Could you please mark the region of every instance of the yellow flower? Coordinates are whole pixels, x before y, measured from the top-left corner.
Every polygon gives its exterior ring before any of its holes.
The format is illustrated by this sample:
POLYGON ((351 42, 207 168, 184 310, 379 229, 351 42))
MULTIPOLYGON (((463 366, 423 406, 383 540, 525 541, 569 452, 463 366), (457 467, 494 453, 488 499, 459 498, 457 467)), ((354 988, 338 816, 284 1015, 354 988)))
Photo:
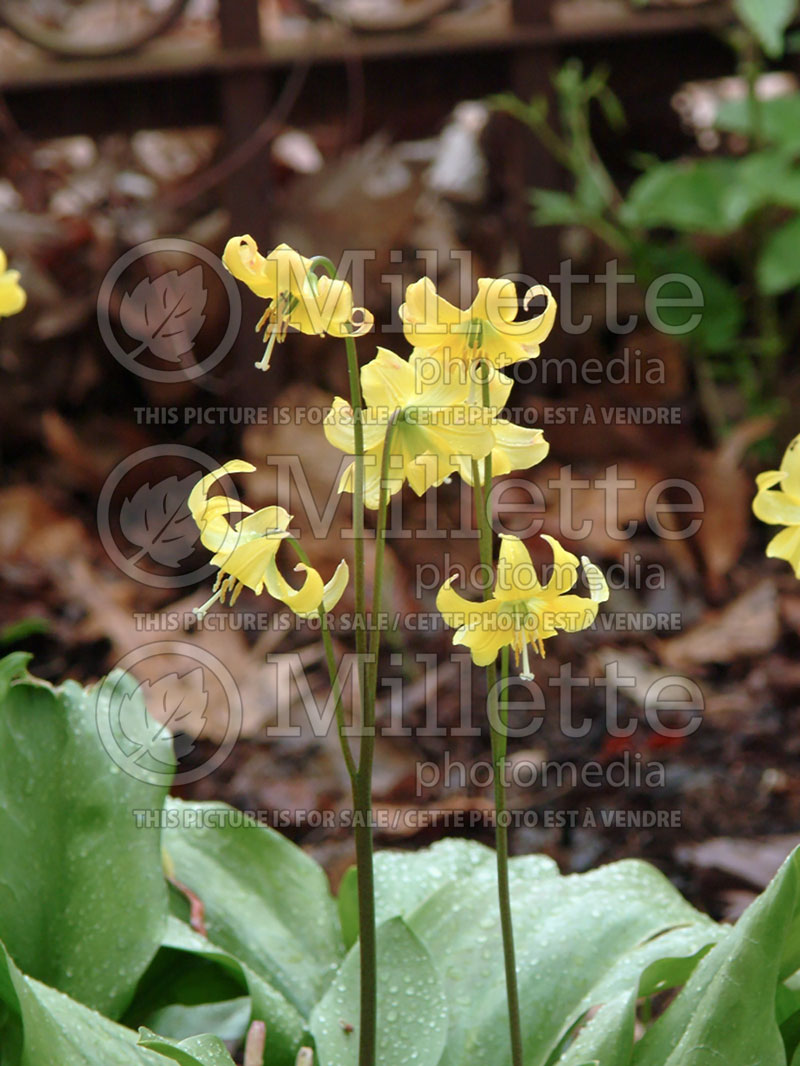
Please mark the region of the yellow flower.
POLYGON ((407 287, 405 303, 399 308, 406 338, 416 347, 434 352, 445 362, 461 360, 470 363, 482 358, 497 368, 539 355, 541 342, 550 334, 556 315, 556 301, 545 286, 534 286, 524 295, 523 306, 526 310, 535 296, 547 296, 547 306, 542 313, 526 321, 516 321, 518 301, 515 283, 506 279, 479 279, 477 297, 467 310, 461 310, 439 296, 431 280, 425 277, 407 287))
MULTIPOLYGON (((538 464, 548 455, 550 446, 545 439, 542 430, 519 426, 495 413, 506 406, 513 384, 512 380, 494 368, 489 368, 489 399, 492 416, 492 426, 495 442, 491 452, 493 477, 500 476, 515 470, 524 470, 538 464)), ((460 475, 468 484, 473 485, 472 461, 462 459, 459 468, 460 475)), ((483 464, 479 463, 478 469, 481 483, 484 479, 483 464)), ((464 363, 459 368, 451 367, 453 374, 463 372, 464 363)))
POLYGON ((224 496, 207 496, 211 487, 226 474, 255 471, 255 466, 242 460, 232 460, 200 479, 189 494, 188 507, 200 531, 201 543, 214 554, 211 561, 219 570, 212 597, 194 613, 201 619, 215 601, 224 602, 228 594, 232 606, 245 586, 259 594, 266 587, 269 594, 285 603, 300 617, 311 617, 321 607, 327 612, 340 600, 349 579, 349 570, 344 559, 337 567, 331 580, 325 585, 315 569, 300 562, 294 569, 306 574, 302 587, 296 590, 287 583, 277 568, 276 556, 282 540, 287 537, 292 516, 282 507, 272 506, 255 511, 237 500, 224 496), (230 513, 250 512, 243 518, 231 523, 230 513))
POLYGON ((21 312, 27 303, 27 295, 19 283, 19 271, 7 269, 7 258, 4 251, 0 248, 0 317, 7 317, 21 312))
POLYGON ((371 330, 374 318, 366 309, 354 307, 351 287, 347 282, 317 275, 310 270, 311 261, 284 244, 280 244, 265 257, 260 254, 252 237, 244 235, 229 239, 223 254, 223 263, 231 274, 244 283, 258 296, 268 301, 268 306, 255 329, 264 331, 264 340, 267 345, 264 356, 255 366, 267 371, 274 344, 285 340, 287 330, 290 326, 305 334, 328 334, 339 337, 359 336, 371 330))
MULTIPOLYGON (((376 357, 361 369, 361 382, 365 408, 362 419, 365 451, 365 504, 376 509, 380 501, 380 479, 385 439, 391 417, 397 412, 391 448, 388 482, 390 494, 398 492, 405 480, 419 496, 474 460, 483 459, 495 444, 491 411, 467 403, 469 384, 450 380, 424 386, 418 359, 408 361, 385 349, 378 347, 376 357)), ((355 454, 353 410, 345 400, 337 396, 323 426, 330 444, 348 454, 355 454)), ((354 463, 347 467, 340 482, 339 491, 354 491, 354 463)))
POLYGON ((540 584, 527 549, 517 536, 503 536, 492 598, 478 603, 467 601, 451 588, 454 578, 448 579, 437 594, 437 606, 448 626, 457 629, 452 643, 468 647, 476 666, 490 666, 504 646, 513 647, 517 664, 522 660, 522 680, 532 680, 528 649, 529 643, 544 657, 544 640, 555 635, 558 629, 573 633, 586 628, 594 622, 600 604, 609 598, 608 588, 602 572, 584 556, 580 560, 590 588, 590 599, 570 593, 578 577, 578 559, 551 537, 543 535, 553 549, 553 573, 545 586, 540 584))
POLYGON ((758 490, 752 505, 753 511, 757 518, 768 524, 786 526, 771 539, 766 550, 767 557, 783 559, 792 565, 796 576, 800 579, 800 434, 791 441, 784 454, 779 470, 762 472, 756 479, 758 490))

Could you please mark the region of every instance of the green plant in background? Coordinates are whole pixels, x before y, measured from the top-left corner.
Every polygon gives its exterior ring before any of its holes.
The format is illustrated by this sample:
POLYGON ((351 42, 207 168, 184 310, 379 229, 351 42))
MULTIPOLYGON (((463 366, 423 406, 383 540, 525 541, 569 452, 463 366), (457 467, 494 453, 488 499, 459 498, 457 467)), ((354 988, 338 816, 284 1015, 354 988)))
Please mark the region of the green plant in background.
POLYGON ((557 121, 550 115, 547 98, 541 94, 526 103, 508 94, 494 98, 495 105, 524 122, 570 176, 570 191, 539 188, 531 192, 535 223, 543 225, 581 225, 592 231, 634 274, 643 292, 659 277, 659 299, 682 301, 684 305, 659 309, 663 322, 680 336, 692 361, 703 410, 713 434, 720 436, 742 413, 777 412, 781 405, 779 382, 781 360, 800 335, 800 299, 788 295, 800 281, 800 92, 761 100, 756 88, 767 61, 783 55, 785 32, 797 11, 797 0, 735 0, 739 23, 726 33, 747 92, 741 98, 721 102, 715 121, 718 132, 737 135, 747 148, 737 155, 717 154, 671 161, 639 158, 643 172, 626 191, 620 190, 591 138, 590 115, 594 105, 614 131, 626 121, 620 103, 608 85, 608 71, 603 67, 586 74, 578 60, 568 61, 554 77, 557 121), (692 295, 677 274, 693 279, 702 295, 702 315, 688 321, 698 308, 686 309, 692 295), (724 393, 730 385, 743 399, 745 409, 724 393))
MULTIPOLYGON (((307 1046, 320 1066, 355 1066, 358 1051, 353 1029, 359 1010, 358 888, 355 868, 346 875, 334 900, 322 869, 296 845, 224 804, 183 802, 166 796, 172 754, 170 737, 148 716, 135 681, 118 673, 87 690, 69 681, 58 689, 27 675, 25 654, 15 653, 0 662, 0 1060, 4 1066, 148 1066, 233 1066, 229 1048, 241 1046, 254 1021, 265 1023, 265 1066, 308 1063, 307 1046), (203 929, 192 928, 187 889, 204 900, 203 929), (116 762, 108 756, 112 738, 119 743, 116 762)), ((537 855, 510 859, 509 876, 518 955, 521 1020, 526 1066, 683 1066, 687 1063, 794 1064, 800 1059, 800 854, 796 852, 734 927, 719 926, 689 906, 654 867, 629 859, 580 875, 561 876, 552 860, 537 855), (650 1000, 670 989, 680 990, 655 1021, 650 1000)), ((374 866, 380 1066, 502 1066, 510 1062, 504 963, 495 946, 501 927, 494 854, 482 845, 453 838, 416 853, 378 852, 374 866)))

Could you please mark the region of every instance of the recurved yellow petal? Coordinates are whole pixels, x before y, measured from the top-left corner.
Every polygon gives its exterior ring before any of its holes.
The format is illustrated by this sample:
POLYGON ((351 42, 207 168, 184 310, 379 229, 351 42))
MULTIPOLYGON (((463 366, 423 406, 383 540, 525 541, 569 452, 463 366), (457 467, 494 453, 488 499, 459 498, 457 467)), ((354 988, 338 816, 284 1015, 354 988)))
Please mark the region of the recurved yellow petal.
POLYGON ((545 439, 542 429, 532 429, 522 426, 518 426, 503 418, 497 418, 493 426, 495 445, 492 451, 492 476, 499 476, 515 470, 525 470, 541 462, 549 454, 550 445, 545 439))
POLYGON ((268 561, 266 570, 265 581, 267 591, 274 597, 282 601, 301 617, 307 617, 318 610, 323 600, 324 588, 321 576, 315 569, 301 562, 293 568, 298 572, 305 572, 306 576, 301 589, 294 589, 281 575, 274 555, 268 561))
POLYGON ((0 248, 0 317, 8 317, 22 311, 27 301, 27 296, 19 281, 20 275, 17 270, 6 270, 7 260, 4 252, 0 248))
POLYGON ((783 491, 800 501, 800 435, 798 435, 789 444, 784 454, 781 464, 781 471, 785 473, 786 477, 782 484, 783 491))
POLYGON ((752 508, 755 515, 762 521, 769 524, 794 525, 800 524, 800 501, 792 498, 781 489, 775 490, 762 490, 757 493, 753 501, 752 508))
POLYGON ((574 586, 577 580, 578 566, 578 559, 575 555, 568 551, 554 538, 543 533, 541 538, 548 542, 553 552, 553 568, 551 576, 545 587, 545 591, 550 594, 562 595, 570 591, 574 586))
POLYGON ((795 576, 800 578, 800 526, 792 526, 782 530, 773 537, 767 546, 766 553, 767 557, 781 559, 790 563, 794 569, 795 576))

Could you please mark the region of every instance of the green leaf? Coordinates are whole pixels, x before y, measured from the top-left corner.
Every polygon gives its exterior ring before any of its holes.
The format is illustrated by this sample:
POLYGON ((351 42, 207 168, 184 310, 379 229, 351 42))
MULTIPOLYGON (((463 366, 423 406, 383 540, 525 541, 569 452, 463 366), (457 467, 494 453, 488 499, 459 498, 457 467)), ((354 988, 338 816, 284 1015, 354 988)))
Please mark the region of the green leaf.
MULTIPOLYGON (((736 289, 687 244, 679 243, 660 244, 652 241, 638 245, 634 251, 636 270, 647 287, 654 279, 671 274, 682 274, 696 282, 702 294, 702 307, 660 307, 658 312, 664 322, 674 327, 686 324, 690 316, 699 310, 702 316, 694 331, 683 335, 707 353, 727 352, 739 336, 744 326, 742 302, 736 289)), ((685 300, 688 294, 685 283, 676 281, 674 295, 685 300)), ((665 283, 659 290, 659 296, 670 297, 670 283, 665 283)))
POLYGON ((730 233, 739 227, 750 212, 760 205, 761 201, 757 195, 745 195, 738 183, 738 160, 710 158, 700 160, 663 163, 654 166, 634 182, 619 213, 626 225, 645 228, 668 227, 685 232, 730 233))
POLYGON ((570 194, 556 190, 540 188, 530 190, 530 199, 533 210, 533 218, 537 225, 574 225, 583 223, 584 215, 581 207, 570 194))
POLYGON ((756 267, 756 276, 759 287, 766 294, 776 295, 785 292, 800 283, 800 216, 796 216, 773 232, 765 243, 756 267))
POLYGON ((33 656, 29 653, 20 651, 11 653, 0 659, 0 700, 4 699, 7 688, 13 682, 25 677, 27 673, 27 666, 33 656))
POLYGON ((797 13, 797 0, 733 0, 734 10, 746 27, 751 31, 761 44, 765 52, 772 58, 780 57, 784 50, 784 34, 797 13))
MULTIPOLYGON (((643 973, 658 959, 684 955, 696 958, 702 948, 720 935, 715 924, 692 908, 653 866, 628 860, 584 874, 562 877, 545 868, 538 872, 525 858, 511 861, 512 898, 524 1042, 529 1054, 525 1066, 544 1066, 574 1026, 592 1010, 636 989, 643 973)), ((485 866, 466 882, 445 886, 413 913, 407 922, 426 947, 442 973, 451 1014, 447 1066, 470 1066, 510 1061, 504 977, 494 871, 485 866)))
MULTIPOLYGON (((301 1047, 305 1028, 305 1019, 285 997, 243 962, 197 933, 178 919, 170 917, 162 949, 154 965, 154 969, 162 968, 166 976, 184 973, 187 961, 194 957, 203 964, 212 963, 234 979, 250 995, 252 1007, 251 1020, 261 1020, 267 1024, 266 1059, 270 1066, 293 1066, 297 1050, 301 1047)), ((164 990, 176 995, 175 981, 164 990)), ((163 999, 163 1005, 173 1000, 163 999)), ((200 987, 207 987, 205 979, 200 987)))
POLYGON ((163 836, 163 846, 175 870, 175 877, 199 896, 205 906, 205 919, 210 940, 248 965, 306 1016, 327 986, 344 953, 336 911, 324 871, 308 855, 277 832, 261 826, 224 804, 169 801, 170 820, 163 836))
MULTIPOLYGON (((415 852, 397 850, 377 852, 374 857, 374 875, 377 925, 397 916, 405 917, 445 884, 469 879, 480 867, 494 867, 496 860, 494 851, 479 843, 457 838, 451 838, 440 841, 425 849, 415 852)), ((350 948, 358 936, 357 879, 355 867, 351 867, 342 879, 339 891, 340 914, 344 914, 343 925, 346 947, 350 948)), ((538 863, 556 872, 557 866, 547 857, 536 857, 538 863)))
MULTIPOLYGON (((160 943, 167 917, 167 897, 163 877, 158 829, 137 824, 134 811, 162 809, 166 788, 151 781, 144 769, 136 778, 122 772, 98 740, 98 721, 113 718, 125 698, 135 699, 136 682, 116 674, 91 691, 69 682, 57 689, 30 677, 10 685, 0 703, 0 935, 18 966, 30 975, 111 1016, 119 1017, 160 943)), ((165 735, 161 742, 163 763, 171 763, 171 739, 165 735)), ((143 703, 134 722, 143 732, 150 728, 143 703)))
MULTIPOLYGON (((428 953, 402 919, 394 918, 379 927, 377 933, 378 983, 378 1042, 376 1060, 382 1066, 439 1066, 447 1038, 447 1006, 439 978, 428 953)), ((348 955, 333 983, 312 1014, 311 1026, 321 1066, 355 1066, 358 1060, 360 972, 358 950, 355 946, 348 955)))
POLYGON ((779 148, 781 152, 789 155, 800 151, 800 92, 759 101, 757 114, 758 130, 754 128, 754 113, 747 98, 721 101, 714 123, 716 128, 724 132, 734 132, 752 139, 757 133, 767 142, 779 148))
POLYGON ((62 993, 22 974, 0 943, 0 997, 9 1007, 15 1016, 15 1022, 4 1027, 2 1033, 2 1066, 131 1066, 165 1066, 165 1060, 160 1056, 137 1046, 136 1034, 106 1018, 62 993))
POLYGON ((761 1066, 785 1066, 786 1056, 776 1016, 776 990, 781 974, 786 943, 792 940, 800 915, 800 850, 796 850, 786 861, 770 885, 699 964, 676 999, 636 1046, 633 1063, 638 1066, 716 1066, 723 1061, 733 1064, 757 1063, 761 1066))
POLYGON ((635 1024, 636 989, 620 994, 602 1005, 595 1015, 579 1029, 574 1039, 556 1061, 556 1066, 587 1066, 592 1063, 601 1066, 628 1066, 632 1056, 635 1024))
POLYGON ((225 1045, 218 1036, 206 1034, 191 1037, 179 1042, 173 1041, 161 1036, 143 1027, 139 1034, 139 1045, 154 1051, 184 1066, 233 1066, 233 1061, 225 1045))
POLYGON ((157 1010, 149 1017, 146 1028, 177 1041, 205 1033, 214 1033, 225 1041, 239 1042, 245 1037, 251 1020, 252 1010, 250 996, 241 996, 234 999, 190 1005, 175 1003, 157 1010))
POLYGON ((0 632, 0 646, 8 646, 22 641, 32 636, 47 633, 50 629, 50 622, 44 617, 31 616, 6 625, 0 632))

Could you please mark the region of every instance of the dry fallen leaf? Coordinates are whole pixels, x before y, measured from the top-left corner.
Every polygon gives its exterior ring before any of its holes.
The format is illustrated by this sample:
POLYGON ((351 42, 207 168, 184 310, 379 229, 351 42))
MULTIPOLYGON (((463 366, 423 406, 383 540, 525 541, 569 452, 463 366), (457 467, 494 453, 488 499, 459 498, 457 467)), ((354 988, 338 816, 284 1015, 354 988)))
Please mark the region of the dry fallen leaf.
POLYGON ((677 637, 659 642, 659 652, 665 664, 679 669, 711 663, 727 663, 742 658, 764 655, 771 651, 780 634, 777 592, 773 580, 764 580, 740 596, 723 610, 709 613, 703 621, 677 637))

